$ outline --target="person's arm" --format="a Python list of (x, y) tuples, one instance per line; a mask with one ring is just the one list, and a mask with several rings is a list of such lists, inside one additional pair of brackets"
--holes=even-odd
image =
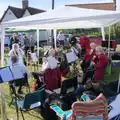
[(26, 73), (28, 78), (30, 77), (30, 74), (27, 69), (25, 65), (23, 63), (22, 65), (22, 69), (23, 73)]
[(106, 66), (108, 62), (107, 59), (106, 59), (102, 56), (98, 58), (98, 62), (95, 66), (97, 69), (98, 67), (98, 69)]
[(22, 56), (24, 56), (24, 52), (21, 48), (19, 49)]
[(10, 57), (13, 55), (13, 50), (9, 50), (11, 51), (8, 53), (9, 58)]
[(45, 72), (49, 67), (50, 69), (48, 62), (44, 63), (42, 65), (42, 72)]

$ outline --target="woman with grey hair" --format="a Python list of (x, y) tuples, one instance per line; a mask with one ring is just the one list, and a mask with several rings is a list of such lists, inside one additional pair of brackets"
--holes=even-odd
[(104, 51), (102, 47), (103, 46), (97, 46), (96, 49), (97, 62), (95, 63), (93, 63), (95, 68), (94, 77), (94, 81), (96, 82), (100, 82), (98, 81), (103, 80), (105, 72), (105, 68), (107, 67), (108, 62), (108, 58), (109, 57), (105, 56)]

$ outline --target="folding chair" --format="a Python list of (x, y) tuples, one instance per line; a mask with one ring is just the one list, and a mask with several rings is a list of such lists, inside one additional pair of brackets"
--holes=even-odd
[(60, 119), (61, 117), (61, 120), (108, 120), (108, 116), (107, 105), (106, 101), (102, 93), (94, 100), (89, 102), (83, 102), (77, 101), (79, 102), (74, 102), (72, 105), (72, 110), (66, 111), (64, 111), (56, 105), (51, 106), (51, 110), (52, 108), (57, 114)]
[(62, 81), (62, 85), (61, 88), (60, 88), (53, 90), (54, 92), (58, 94), (63, 96), (67, 93), (72, 92), (75, 90), (76, 90), (77, 86), (77, 77), (75, 77)]
[(39, 90), (32, 93), (30, 93), (26, 94), (23, 100), (17, 100), (17, 104), (22, 116), (23, 120), (25, 120), (23, 113), (23, 111), (28, 111), (36, 108), (39, 107), (44, 103), (45, 99), (45, 90), (46, 89), (43, 88), (39, 89)]
[(36, 83), (35, 90), (39, 89), (44, 83), (43, 77), (43, 73), (33, 72), (32, 73), (32, 74), (35, 80), (34, 79), (34, 83)]

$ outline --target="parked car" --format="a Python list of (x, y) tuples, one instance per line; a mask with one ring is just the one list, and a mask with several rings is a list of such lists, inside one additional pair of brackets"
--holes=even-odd
[(64, 36), (65, 36), (67, 41), (69, 41), (72, 35), (73, 34), (64, 34)]

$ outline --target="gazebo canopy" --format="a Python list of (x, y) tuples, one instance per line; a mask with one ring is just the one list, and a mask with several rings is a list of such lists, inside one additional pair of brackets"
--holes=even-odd
[(63, 29), (80, 28), (93, 28), (106, 27), (115, 23), (119, 21), (120, 19), (120, 12), (116, 11), (97, 10), (93, 9), (88, 9), (73, 7), (65, 6), (63, 7), (57, 8), (53, 10), (50, 10), (47, 12), (42, 13), (26, 17), (15, 20), (10, 21), (2, 23), (3, 26), (6, 27), (14, 27), (24, 28), (37, 29), (35, 28), (44, 29)]

